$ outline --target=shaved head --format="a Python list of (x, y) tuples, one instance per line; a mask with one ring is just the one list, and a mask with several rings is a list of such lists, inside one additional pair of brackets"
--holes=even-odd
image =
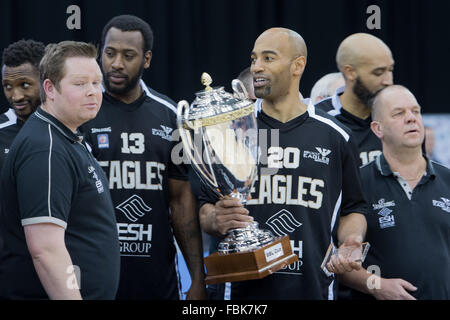
[(356, 33), (343, 40), (338, 49), (336, 57), (337, 66), (341, 72), (345, 65), (351, 65), (358, 67), (366, 63), (370, 62), (371, 59), (386, 55), (392, 56), (390, 49), (382, 40), (372, 35), (364, 33)]
[(276, 27), (278, 28), (272, 28), (265, 31), (258, 37), (257, 42), (261, 38), (269, 37), (275, 40), (277, 39), (281, 42), (286, 42), (288, 45), (288, 50), (290, 50), (291, 57), (294, 58), (301, 56), (307, 57), (307, 49), (306, 44), (303, 38), (296, 32), (292, 30), (284, 28)]
[(410, 90), (405, 87), (401, 85), (391, 85), (379, 91), (375, 96), (371, 102), (372, 114), (372, 121), (379, 121), (383, 118), (384, 109), (388, 109), (387, 106), (398, 101), (400, 106), (404, 106), (401, 104), (414, 104), (419, 105), (415, 97)]
[(302, 37), (297, 33), (291, 30), (283, 28), (272, 28), (265, 31), (256, 39), (251, 55), (251, 72), (253, 76), (255, 97), (272, 101), (279, 100), (293, 99), (298, 99), (300, 80), (305, 69), (307, 57), (307, 52), (306, 45)]
[(383, 152), (399, 155), (405, 155), (405, 152), (413, 152), (422, 153), (421, 148), (424, 138), (424, 133), (423, 120), (421, 114), (421, 108), (413, 94), (406, 88), (400, 85), (391, 85), (378, 92), (374, 99), (372, 110), (372, 121), (370, 125), (371, 129), (378, 138), (382, 141), (383, 147)]

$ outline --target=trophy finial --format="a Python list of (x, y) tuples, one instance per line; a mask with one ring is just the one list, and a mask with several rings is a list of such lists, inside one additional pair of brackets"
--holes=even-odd
[(204, 72), (201, 76), (201, 83), (206, 87), (205, 90), (205, 91), (209, 91), (213, 89), (210, 86), (211, 82), (212, 84), (212, 79), (210, 75), (208, 73)]

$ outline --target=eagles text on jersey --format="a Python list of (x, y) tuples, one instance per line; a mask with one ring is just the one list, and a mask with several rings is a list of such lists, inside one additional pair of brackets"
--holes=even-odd
[(178, 297), (178, 285), (175, 266), (175, 250), (169, 217), (168, 178), (187, 180), (187, 169), (183, 166), (175, 166), (171, 160), (171, 151), (175, 143), (172, 139), (172, 133), (176, 126), (176, 119), (174, 103), (166, 97), (150, 89), (147, 94), (143, 94), (139, 99), (130, 104), (126, 104), (105, 93), (101, 109), (96, 118), (84, 125), (82, 129), (92, 147), (92, 152), (106, 172), (117, 218), (117, 230), (119, 235), (122, 267), (121, 282), (119, 288), (118, 297), (146, 299), (172, 299)]
[[(255, 220), (259, 222), (261, 228), (270, 230), (277, 236), (289, 235), (293, 252), (298, 255), (299, 261), (263, 279), (227, 284), (224, 298), (235, 299), (334, 299), (335, 294), (334, 279), (328, 278), (319, 267), (330, 243), (336, 241), (336, 234), (339, 216), (355, 212), (365, 213), (365, 203), (361, 192), (358, 168), (354, 150), (355, 146), (352, 141), (347, 128), (343, 129), (334, 118), (322, 112), (316, 113), (311, 104), (306, 113), (286, 123), (282, 123), (268, 116), (263, 112), (258, 113), (258, 125), (261, 153), (258, 177), (252, 190), (251, 197), (246, 206)], [(262, 142), (261, 136), (266, 136), (267, 146)]]

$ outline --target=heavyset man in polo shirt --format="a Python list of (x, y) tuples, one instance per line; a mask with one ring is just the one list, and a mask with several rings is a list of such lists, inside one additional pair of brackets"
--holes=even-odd
[(114, 212), (106, 178), (101, 167), (88, 150), (82, 139), (77, 134), (77, 127), (96, 116), (102, 101), (101, 81), (102, 74), (96, 61), (97, 51), (93, 45), (80, 42), (65, 41), (55, 45), (49, 45), (40, 64), (41, 98), (43, 104), (28, 120), (13, 142), (3, 168), (1, 182), (2, 206), (2, 225), (6, 239), (0, 260), (0, 298), (13, 299), (113, 299), (117, 291), (120, 265), (119, 248)]
[[(365, 193), (369, 206), (366, 216), (367, 220), (367, 229), (366, 240), (372, 244), (364, 265), (370, 272), (382, 272), (376, 276), (362, 269), (344, 274), (342, 279), (347, 285), (365, 293), (364, 297), (370, 294), (379, 299), (450, 299), (450, 170), (426, 158), (421, 151), (424, 138), (424, 129), (419, 106), (413, 94), (404, 87), (395, 85), (383, 89), (375, 98), (373, 103), (371, 128), (377, 137), (381, 139), (383, 153), (372, 162), (361, 169), (361, 176)], [(361, 293), (354, 293), (353, 298), (363, 297)]]

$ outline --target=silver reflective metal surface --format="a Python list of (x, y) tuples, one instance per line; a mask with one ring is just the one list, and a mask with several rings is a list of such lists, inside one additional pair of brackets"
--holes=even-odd
[[(257, 127), (254, 102), (248, 99), (248, 94), (242, 82), (236, 79), (232, 81), (233, 94), (226, 92), (223, 87), (211, 88), (212, 78), (205, 72), (202, 76), (202, 83), (206, 86), (205, 90), (196, 93), (196, 97), (193, 103), (189, 105), (187, 101), (179, 101), (177, 111), (177, 124), (183, 144), (183, 150), (200, 179), (220, 197), (229, 196), (240, 200), (242, 204), (246, 203), (256, 177), (258, 160)], [(249, 251), (263, 246), (273, 241), (274, 237), (269, 231), (259, 230), (257, 222), (253, 222), (246, 228), (230, 230), (225, 238), (219, 245), (218, 251), (222, 253), (229, 253)]]
[(178, 103), (177, 114), (177, 124), (183, 144), (183, 149), (195, 171), (204, 183), (210, 187), (218, 196), (230, 196), (238, 199), (245, 204), (256, 177), (258, 156), (257, 135), (258, 137), (254, 102), (248, 99), (244, 85), (238, 80), (233, 80), (232, 85), (235, 94), (227, 93), (223, 87), (206, 89), (196, 93), (196, 98), (190, 106), (185, 100)]
[(257, 249), (270, 243), (273, 242), (274, 238), (273, 234), (267, 230), (262, 230), (258, 228), (258, 223), (254, 221), (246, 228), (241, 228), (228, 231), (227, 236), (219, 243), (218, 248), (218, 252), (227, 254), (237, 252), (245, 252)]

